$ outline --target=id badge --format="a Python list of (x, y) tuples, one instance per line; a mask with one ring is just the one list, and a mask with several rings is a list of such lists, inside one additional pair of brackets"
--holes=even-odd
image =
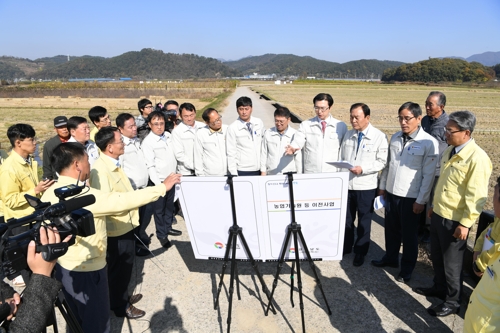
[(495, 273), (491, 267), (489, 265), (486, 270), (488, 274), (491, 279), (494, 279), (495, 275)]

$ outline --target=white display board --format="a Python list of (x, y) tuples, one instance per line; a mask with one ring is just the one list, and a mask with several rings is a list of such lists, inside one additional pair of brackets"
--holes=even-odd
[[(300, 225), (312, 259), (341, 260), (342, 256), (347, 196), (348, 172), (338, 173), (308, 174), (293, 174), (293, 184), (296, 220)], [(233, 177), (237, 223), (243, 229), (243, 233), (254, 258), (260, 260), (278, 260), (287, 229), (291, 221), (288, 179), (287, 175), (273, 175), (273, 176)], [(177, 188), (194, 254), (197, 259), (224, 258), (229, 229), (233, 224), (230, 195), (226, 177), (185, 177)], [(237, 259), (249, 259), (238, 238), (236, 255)], [(295, 248), (292, 240), (287, 248), (285, 259), (295, 258)], [(299, 240), (299, 255), (303, 260), (306, 256)]]

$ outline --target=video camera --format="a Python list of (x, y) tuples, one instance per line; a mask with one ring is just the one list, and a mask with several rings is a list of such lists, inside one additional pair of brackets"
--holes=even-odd
[(160, 111), (165, 115), (166, 121), (165, 126), (165, 130), (171, 133), (175, 126), (179, 124), (180, 122), (181, 121), (177, 119), (177, 111), (175, 110), (171, 110), (167, 111), (164, 106), (160, 103), (155, 104), (155, 108), (154, 111)]
[[(27, 249), (31, 240), (36, 241), (36, 252), (42, 253), (43, 258), (47, 261), (55, 260), (66, 253), (70, 245), (74, 244), (75, 236), (86, 237), (95, 234), (95, 227), (92, 212), (81, 208), (95, 203), (95, 198), (92, 194), (65, 200), (67, 197), (79, 194), (85, 186), (70, 185), (59, 188), (54, 191), (60, 202), (54, 205), (42, 202), (37, 198), (26, 194), (25, 197), (31, 207), (35, 208), (35, 213), (19, 219), (12, 218), (0, 225), (0, 254), (1, 264), (4, 276), (12, 277), (22, 270), (27, 268)], [(72, 238), (68, 243), (64, 242), (53, 244), (41, 245), (39, 238), (41, 225), (56, 227), (62, 239), (71, 234)], [(30, 223), (30, 229), (20, 234), (12, 236), (12, 229)]]

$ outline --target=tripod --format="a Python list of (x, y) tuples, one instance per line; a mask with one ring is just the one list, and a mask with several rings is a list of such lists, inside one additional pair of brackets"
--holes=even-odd
[(328, 314), (331, 315), (332, 313), (328, 304), (321, 282), (317, 273), (316, 268), (301, 230), (301, 225), (296, 223), (295, 214), (293, 187), (293, 172), (286, 173), (288, 179), (290, 203), (291, 221), (288, 227), (279, 257), (276, 274), (273, 282), (273, 286), (267, 308), (264, 314), (267, 316), (273, 297), (274, 292), (276, 288), (280, 272), (283, 266), (285, 255), (290, 242), (290, 238), (293, 234), (293, 239), (295, 251), (295, 258), (292, 264), (290, 299), (291, 298), (292, 307), (294, 307), (292, 296), (293, 294), (293, 279), (294, 265), (296, 265), (297, 275), (297, 285), (299, 293), (299, 306), (301, 311), (302, 331), (305, 333), (305, 326), (304, 311), (300, 262), (298, 247), (298, 237), (300, 237), (300, 241), (305, 252), (307, 259), (314, 274), (315, 280), (319, 287), (328, 310)]
[[(83, 330), (77, 320), (70, 308), (69, 305), (65, 299), (62, 289), (56, 298), (55, 305), (59, 310), (61, 314), (66, 322), (68, 326), (69, 331), (72, 333), (83, 333)], [(52, 318), (53, 322), (52, 324), (54, 333), (58, 333), (57, 321), (56, 320), (55, 311), (52, 311)]]
[[(266, 316), (271, 306), (271, 311), (275, 314), (277, 313), (271, 303), (271, 299), (269, 295), (269, 291), (258, 268), (257, 261), (254, 259), (249, 247), (243, 234), (242, 228), (238, 226), (237, 221), (236, 214), (234, 190), (233, 179), (233, 175), (228, 175), (227, 183), (229, 187), (232, 212), (233, 224), (229, 229), (229, 234), (224, 259), (220, 281), (218, 288), (217, 295), (215, 300), (214, 309), (217, 309), (219, 302), (219, 298), (223, 283), (224, 276), (229, 260), (229, 254), (231, 250), (231, 267), (229, 293), (229, 302), (227, 324), (227, 332), (229, 333), (230, 331), (232, 308), (232, 301), (234, 289), (234, 279), (236, 278), (238, 284), (238, 278), (236, 269), (237, 265), (236, 258), (237, 240), (238, 236), (249, 259), (244, 261), (250, 261), (252, 266), (256, 273), (262, 286), (263, 291), (269, 299), (269, 303), (266, 312)], [(238, 292), (240, 287), (237, 284)]]

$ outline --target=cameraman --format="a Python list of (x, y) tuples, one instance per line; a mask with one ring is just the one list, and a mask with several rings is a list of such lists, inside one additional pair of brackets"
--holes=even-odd
[[(14, 333), (19, 332), (41, 332), (45, 329), (47, 320), (50, 314), (53, 310), (53, 305), (58, 293), (61, 289), (61, 283), (50, 277), (56, 261), (47, 262), (42, 257), (42, 253), (35, 253), (35, 243), (32, 239), (28, 247), (27, 259), (28, 265), (33, 273), (27, 286), (24, 292), (22, 304), (20, 297), (9, 285), (2, 281), (0, 283), (1, 296), (5, 297), (11, 308), (11, 312), (6, 320), (11, 320), (15, 314), (16, 318), (9, 326), (8, 332)], [(61, 242), (59, 234), (56, 229), (48, 228), (42, 226), (40, 229), (40, 243), (43, 245), (57, 243)], [(63, 241), (66, 242), (70, 240), (71, 234)], [(0, 332), (5, 332), (1, 327)]]
[[(108, 288), (106, 260), (107, 244), (106, 215), (119, 215), (156, 200), (162, 196), (176, 184), (180, 182), (180, 175), (170, 174), (163, 182), (158, 185), (135, 191), (127, 192), (112, 192), (106, 193), (90, 187), (84, 194), (91, 194), (95, 196), (97, 202), (85, 208), (94, 214), (95, 234), (87, 237), (76, 236), (75, 243), (64, 256), (60, 257), (56, 266), (56, 279), (62, 282), (64, 295), (72, 311), (85, 333), (110, 332), (110, 304)], [(52, 164), (60, 175), (57, 185), (49, 188), (42, 198), (42, 201), (54, 203), (58, 201), (54, 193), (55, 188), (86, 181), (89, 177), (90, 171), (90, 166), (84, 147), (76, 143), (64, 143), (56, 147), (51, 158)]]
[(154, 109), (152, 102), (148, 99), (145, 98), (138, 101), (138, 109), (141, 115), (135, 116), (135, 120), (137, 127), (137, 135), (141, 142), (149, 134), (150, 130), (147, 120), (149, 115)]

